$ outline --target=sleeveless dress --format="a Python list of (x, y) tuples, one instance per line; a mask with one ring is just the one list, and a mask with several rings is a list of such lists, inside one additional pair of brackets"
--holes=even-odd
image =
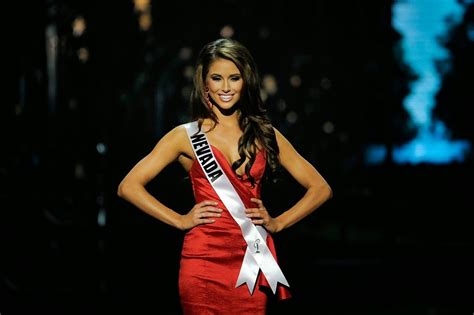
[[(267, 293), (273, 294), (264, 276), (260, 270), (254, 293), (251, 295), (246, 284), (235, 287), (247, 246), (239, 226), (228, 211), (209, 182), (198, 161), (195, 159), (189, 171), (190, 178), (196, 203), (206, 200), (215, 200), (219, 202), (217, 207), (224, 210), (214, 223), (199, 225), (188, 231), (185, 235), (181, 255), (179, 277), (179, 290), (182, 309), (185, 315), (196, 314), (265, 314), (267, 302)], [(260, 198), (261, 182), (266, 166), (266, 152), (262, 150), (258, 152), (250, 173), (256, 181), (253, 189), (245, 173), (240, 180), (223, 154), (217, 148), (210, 144), (212, 150), (217, 161), (242, 200), (246, 208), (253, 208), (257, 206), (250, 198)], [(287, 287), (279, 283), (277, 289), (278, 300), (282, 300), (292, 297)], [(266, 242), (276, 261), (274, 242), (269, 232)]]

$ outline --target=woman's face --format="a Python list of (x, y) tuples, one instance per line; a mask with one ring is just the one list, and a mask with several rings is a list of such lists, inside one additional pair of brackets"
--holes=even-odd
[(220, 107), (224, 109), (231, 109), (240, 99), (244, 83), (240, 72), (236, 65), (230, 60), (219, 58), (212, 62), (210, 65), (208, 73), (206, 77), (206, 85), (209, 91), (209, 97)]

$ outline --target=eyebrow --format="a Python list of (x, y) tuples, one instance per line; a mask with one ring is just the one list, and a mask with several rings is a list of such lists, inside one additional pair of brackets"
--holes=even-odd
[[(232, 74), (228, 75), (230, 76), (241, 76), (241, 74), (239, 73), (234, 73)], [(222, 76), (221, 74), (216, 73), (212, 73), (210, 74), (211, 76), (215, 75)]]

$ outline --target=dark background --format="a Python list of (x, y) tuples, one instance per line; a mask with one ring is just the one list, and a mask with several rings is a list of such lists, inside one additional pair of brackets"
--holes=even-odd
[[(175, 126), (188, 121), (189, 72), (200, 46), (219, 37), (223, 26), (232, 25), (235, 38), (248, 47), (255, 58), (262, 76), (273, 75), (279, 88), (265, 100), (273, 124), (292, 142), (296, 149), (322, 173), (333, 189), (335, 197), (306, 219), (275, 236), (279, 258), (295, 298), (286, 303), (270, 305), (270, 314), (466, 314), (474, 312), (473, 275), (472, 154), (463, 162), (441, 165), (396, 165), (390, 158), (375, 166), (364, 162), (364, 150), (370, 143), (383, 143), (388, 149), (413, 137), (413, 131), (405, 127), (408, 116), (401, 105), (413, 76), (399, 51), (400, 34), (393, 30), (391, 16), (392, 1), (233, 1), (153, 1), (150, 8), (151, 28), (143, 31), (138, 22), (142, 13), (135, 11), (133, 1), (21, 1), (3, 5), (4, 19), (15, 21), (6, 26), (3, 48), (8, 54), (4, 75), (4, 100), (1, 108), (0, 211), (0, 314), (180, 314), (177, 280), (183, 233), (155, 220), (116, 196), (116, 188), (129, 169), (151, 150), (161, 136)], [(474, 5), (467, 0), (465, 17), (444, 42), (453, 57), (452, 72), (444, 75), (435, 114), (446, 122), (454, 137), (472, 140), (473, 71), (474, 42), (465, 35), (474, 29)], [(155, 197), (178, 212), (185, 213), (194, 205), (188, 176), (176, 162), (163, 171), (147, 188)], [(276, 214), (289, 208), (305, 191), (284, 171), (277, 180), (265, 182), (262, 196), (268, 209)], [(57, 26), (57, 103), (49, 101), (45, 27)], [(83, 16), (88, 26), (83, 36), (73, 37), (71, 24), (78, 15)], [(88, 60), (80, 61), (77, 53), (82, 46), (88, 50)], [(298, 88), (289, 83), (295, 74), (302, 80)]]

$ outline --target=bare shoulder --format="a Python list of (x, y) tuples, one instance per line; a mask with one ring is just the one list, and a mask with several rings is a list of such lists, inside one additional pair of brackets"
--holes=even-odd
[(271, 127), (273, 128), (276, 138), (278, 139), (276, 140), (282, 140), (280, 139), (284, 138), (283, 134), (274, 126)]
[(167, 163), (171, 163), (171, 162), (180, 158), (183, 154), (187, 156), (192, 148), (188, 144), (187, 134), (185, 124), (181, 124), (174, 127), (159, 139), (150, 154), (156, 158), (165, 159)]
[(183, 154), (188, 155), (190, 152), (191, 147), (190, 147), (187, 133), (185, 123), (176, 126), (167, 133), (160, 141), (170, 142), (168, 143), (176, 149), (175, 154), (179, 155)]
[(286, 155), (291, 154), (295, 154), (297, 153), (293, 146), (290, 142), (277, 128), (273, 126), (273, 128), (277, 142), (278, 147), (280, 151), (280, 157), (284, 156), (289, 157)]
[(301, 162), (308, 163), (300, 154), (282, 132), (280, 132), (277, 128), (273, 127), (275, 134), (279, 151), (279, 155), (278, 157), (281, 164), (287, 169), (288, 169)]
[(171, 130), (170, 132), (174, 134), (177, 139), (177, 140), (182, 142), (183, 140), (187, 139), (186, 123), (184, 123), (179, 125), (178, 125)]
[(194, 154), (193, 149), (191, 145), (187, 131), (185, 125), (188, 123), (184, 123), (182, 124), (177, 126), (172, 130), (175, 134), (176, 139), (179, 143), (178, 148), (179, 146), (180, 154), (178, 161), (187, 169), (187, 162), (194, 159)]
[(158, 140), (157, 145), (165, 146), (170, 149), (170, 148), (174, 148), (175, 153), (179, 153), (181, 150), (181, 145), (185, 135), (185, 129), (183, 125), (179, 125), (177, 126), (176, 126), (170, 130), (163, 136)]

